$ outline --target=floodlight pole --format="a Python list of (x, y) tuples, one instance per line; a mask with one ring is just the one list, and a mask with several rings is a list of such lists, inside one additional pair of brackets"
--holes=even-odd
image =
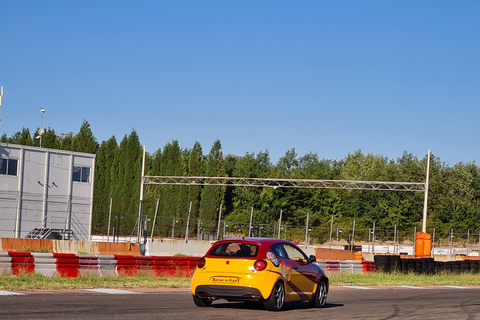
[(39, 131), (40, 141), (40, 149), (42, 146), (42, 140), (44, 132), (43, 127), (43, 114), (44, 114), (46, 110), (42, 108), (40, 108), (41, 116), (41, 126)]
[(422, 232), (426, 233), (427, 214), (428, 200), (429, 181), (430, 161), (431, 152), (429, 148), (428, 150), (427, 163), (426, 174), (426, 178), (424, 196), (424, 202), (423, 215)]
[[(1, 110), (2, 103), (3, 97), (3, 86), (0, 86), (0, 112)], [(0, 118), (0, 126), (1, 124), (1, 116)], [(1, 134), (1, 130), (0, 131), (0, 136)], [(1, 128), (1, 125), (0, 127)]]
[(146, 146), (144, 145), (143, 149), (142, 170), (141, 175), (140, 194), (139, 209), (138, 222), (137, 239), (137, 243), (140, 243), (141, 239), (141, 235), (142, 229), (141, 227), (142, 217), (143, 202), (144, 196), (144, 182), (145, 168), (145, 164)]

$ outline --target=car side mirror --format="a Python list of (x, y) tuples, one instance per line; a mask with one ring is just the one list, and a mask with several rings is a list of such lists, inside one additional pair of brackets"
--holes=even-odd
[(309, 258), (309, 262), (315, 262), (316, 260), (316, 256), (314, 255), (310, 255)]

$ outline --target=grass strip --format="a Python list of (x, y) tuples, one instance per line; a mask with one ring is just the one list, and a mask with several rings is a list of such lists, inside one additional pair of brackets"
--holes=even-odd
[(382, 273), (360, 274), (353, 274), (342, 273), (338, 274), (329, 274), (330, 284), (340, 286), (344, 285), (367, 286), (401, 286), (405, 285), (412, 286), (429, 286), (446, 285), (469, 286), (480, 286), (480, 278), (478, 274), (467, 273), (459, 274), (453, 274), (445, 273), (433, 275), (426, 275), (410, 273), (409, 274), (399, 273)]
[[(18, 291), (31, 290), (54, 290), (77, 289), (108, 288), (124, 289), (133, 288), (190, 288), (191, 278), (186, 277), (182, 278), (159, 278), (142, 275), (130, 277), (108, 277), (88, 276), (75, 278), (47, 277), (40, 274), (32, 275), (10, 276), (0, 276), (0, 290), (14, 290)], [(416, 275), (418, 274), (389, 273), (355, 274), (340, 273), (338, 274), (328, 274), (331, 286), (344, 286), (348, 285), (361, 286), (400, 286), (404, 285), (413, 286), (427, 286), (446, 285), (469, 286), (480, 286), (480, 278), (478, 274), (469, 274), (471, 273), (460, 274)]]
[(32, 275), (10, 276), (4, 276), (0, 277), (0, 290), (53, 290), (76, 289), (109, 288), (114, 288), (118, 289), (125, 288), (187, 288), (190, 286), (191, 278), (159, 278), (147, 276), (121, 277), (107, 277), (89, 276), (73, 278), (64, 278), (55, 276), (51, 277), (47, 277), (40, 274)]

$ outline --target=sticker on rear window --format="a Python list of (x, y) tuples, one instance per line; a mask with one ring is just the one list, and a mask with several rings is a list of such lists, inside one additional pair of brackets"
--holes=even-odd
[(266, 255), (268, 260), (269, 260), (277, 267), (279, 266), (279, 262), (275, 255), (271, 252), (269, 250)]

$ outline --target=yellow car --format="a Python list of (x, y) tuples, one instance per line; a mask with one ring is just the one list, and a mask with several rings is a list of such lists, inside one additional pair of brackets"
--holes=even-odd
[(223, 299), (230, 301), (244, 301), (248, 303), (263, 302), (266, 310), (277, 311), (283, 308), (284, 302), (297, 301), (308, 301), (314, 307), (323, 307), (326, 303), (329, 286), (329, 280), (319, 265), (315, 263), (316, 259), (313, 255), (309, 257), (297, 246), (292, 242), (280, 239), (260, 238), (232, 238), (219, 241), (213, 244), (204, 257), (199, 259), (191, 284), (191, 290), (194, 302), (197, 306), (204, 307), (210, 306), (214, 300)]

